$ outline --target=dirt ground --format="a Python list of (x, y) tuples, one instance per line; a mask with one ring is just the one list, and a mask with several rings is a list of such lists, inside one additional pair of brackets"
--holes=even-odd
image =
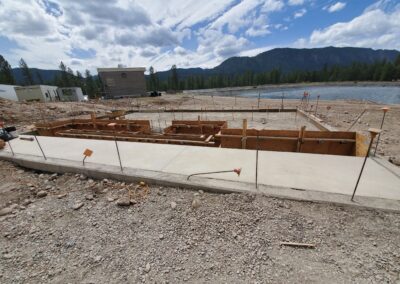
[[(30, 171), (18, 168), (7, 162), (0, 161), (0, 193), (1, 207), (7, 206), (12, 211), (0, 218), (0, 283), (159, 283), (239, 283), (400, 283), (400, 214), (321, 204), (274, 199), (261, 196), (234, 194), (222, 195), (171, 188), (153, 187), (148, 188), (106, 180), (96, 181), (77, 175), (55, 175)], [(315, 244), (315, 249), (280, 246), (283, 241)], [(120, 206), (116, 203), (127, 198), (130, 187), (135, 205)]]
[[(369, 210), (333, 205), (282, 200), (260, 196), (237, 194), (224, 195), (190, 191), (183, 189), (140, 186), (108, 180), (92, 180), (80, 175), (41, 173), (17, 167), (5, 161), (0, 162), (0, 283), (182, 283), (229, 283), (306, 283), (400, 283), (400, 213)], [(99, 116), (112, 109), (142, 110), (169, 109), (258, 108), (258, 99), (200, 96), (181, 94), (151, 98), (81, 103), (19, 103), (0, 100), (0, 119), (8, 125), (17, 125), (19, 132), (28, 130), (33, 123), (78, 116), (85, 117), (94, 110)], [(353, 101), (319, 101), (317, 115), (339, 130), (347, 130), (363, 110), (368, 109), (351, 129), (365, 132), (368, 127), (380, 127), (383, 105)], [(391, 105), (387, 115), (378, 152), (395, 163), (400, 162), (400, 105)], [(315, 244), (315, 249), (280, 246), (283, 241)], [(279, 108), (282, 101), (262, 99), (259, 107)], [(284, 101), (284, 108), (294, 108), (300, 105), (299, 101)], [(129, 202), (128, 195), (132, 198), (131, 206), (120, 206)], [(256, 116), (256, 121), (264, 118)], [(293, 120), (290, 114), (286, 119)], [(279, 121), (278, 127), (285, 121)]]

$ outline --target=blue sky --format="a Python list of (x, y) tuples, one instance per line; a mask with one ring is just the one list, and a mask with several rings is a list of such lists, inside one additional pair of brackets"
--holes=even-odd
[(329, 46), (353, 46), (390, 49), (400, 49), (400, 0), (211, 0), (207, 1), (191, 0), (135, 0), (100, 1), (88, 0), (82, 1), (66, 0), (0, 0), (0, 53), (15, 67), (22, 56), (30, 67), (56, 69), (61, 60), (74, 70), (84, 71), (88, 69), (95, 73), (96, 67), (114, 67), (119, 65), (153, 67), (157, 70), (169, 69), (174, 63), (179, 67), (214, 67), (230, 56), (253, 56), (261, 52), (277, 47), (307, 48)]

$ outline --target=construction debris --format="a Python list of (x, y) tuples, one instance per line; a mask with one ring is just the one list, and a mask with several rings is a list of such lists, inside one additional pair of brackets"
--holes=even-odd
[(303, 248), (315, 248), (315, 244), (302, 243), (290, 242), (281, 242), (280, 245), (283, 246), (289, 246)]

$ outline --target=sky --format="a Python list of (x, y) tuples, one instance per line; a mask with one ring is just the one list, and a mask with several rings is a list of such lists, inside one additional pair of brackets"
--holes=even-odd
[(19, 59), (23, 57), (30, 67), (46, 69), (57, 69), (61, 60), (73, 70), (83, 71), (87, 68), (95, 74), (98, 67), (116, 67), (120, 64), (127, 67), (153, 67), (157, 71), (168, 70), (174, 63), (179, 68), (199, 67), (212, 68), (231, 56), (254, 56), (264, 51), (279, 47), (308, 48), (330, 46), (350, 46), (400, 50), (400, 0), (241, 0), (110, 0), (104, 1), (82, 0), (0, 0), (0, 53), (8, 60), (12, 67), (17, 67)]

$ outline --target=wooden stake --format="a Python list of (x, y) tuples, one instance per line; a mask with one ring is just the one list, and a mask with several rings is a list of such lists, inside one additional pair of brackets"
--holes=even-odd
[(247, 132), (247, 119), (243, 119), (243, 123), (242, 136), (242, 149), (246, 149), (246, 142), (247, 136), (246, 138)]
[(303, 141), (304, 135), (305, 137), (305, 132), (306, 126), (302, 126), (299, 132), (297, 147), (297, 152), (301, 152), (301, 148)]

